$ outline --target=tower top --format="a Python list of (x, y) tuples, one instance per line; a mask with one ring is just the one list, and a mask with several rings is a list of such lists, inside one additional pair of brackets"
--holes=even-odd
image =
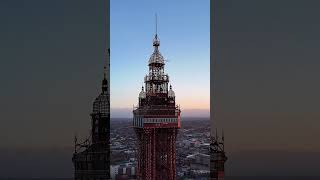
[(157, 14), (155, 15), (156, 19), (155, 17), (156, 23), (156, 31), (155, 36), (153, 40), (154, 51), (149, 60), (149, 67), (152, 64), (160, 64), (164, 65), (165, 63), (164, 64), (164, 59), (159, 50), (160, 42), (160, 41), (157, 34)]

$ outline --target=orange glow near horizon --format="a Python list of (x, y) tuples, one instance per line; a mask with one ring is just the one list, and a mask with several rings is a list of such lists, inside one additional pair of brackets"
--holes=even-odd
[(176, 99), (176, 103), (182, 107), (180, 108), (187, 109), (210, 109), (210, 99), (209, 97), (207, 98), (191, 97), (187, 97), (189, 98), (182, 98), (184, 99), (178, 98)]

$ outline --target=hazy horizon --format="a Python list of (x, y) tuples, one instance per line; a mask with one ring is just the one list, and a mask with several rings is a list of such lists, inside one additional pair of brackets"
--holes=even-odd
[[(184, 117), (205, 117), (209, 118), (210, 116), (210, 109), (183, 109), (182, 107), (181, 112), (181, 116)], [(132, 110), (132, 108), (111, 108), (110, 111), (110, 117), (113, 118), (129, 118), (133, 117)]]

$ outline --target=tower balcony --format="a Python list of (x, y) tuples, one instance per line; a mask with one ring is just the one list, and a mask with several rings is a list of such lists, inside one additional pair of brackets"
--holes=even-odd
[(133, 120), (133, 127), (138, 128), (180, 128), (180, 109), (177, 105), (174, 109), (153, 108), (135, 108), (133, 111), (134, 115)]

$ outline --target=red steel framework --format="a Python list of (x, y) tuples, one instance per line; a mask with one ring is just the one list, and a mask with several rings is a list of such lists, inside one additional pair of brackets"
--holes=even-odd
[(178, 130), (180, 127), (180, 107), (175, 104), (175, 95), (171, 85), (168, 88), (169, 77), (164, 71), (165, 60), (159, 51), (160, 42), (156, 32), (156, 34), (153, 40), (154, 51), (149, 60), (148, 67), (149, 65), (149, 74), (145, 76), (144, 80), (145, 82), (145, 92), (143, 86), (139, 96), (139, 105), (133, 109), (134, 118), (133, 119), (133, 125), (138, 141), (138, 152), (137, 156), (138, 162), (137, 175), (138, 179), (147, 180), (176, 180), (176, 141)]

